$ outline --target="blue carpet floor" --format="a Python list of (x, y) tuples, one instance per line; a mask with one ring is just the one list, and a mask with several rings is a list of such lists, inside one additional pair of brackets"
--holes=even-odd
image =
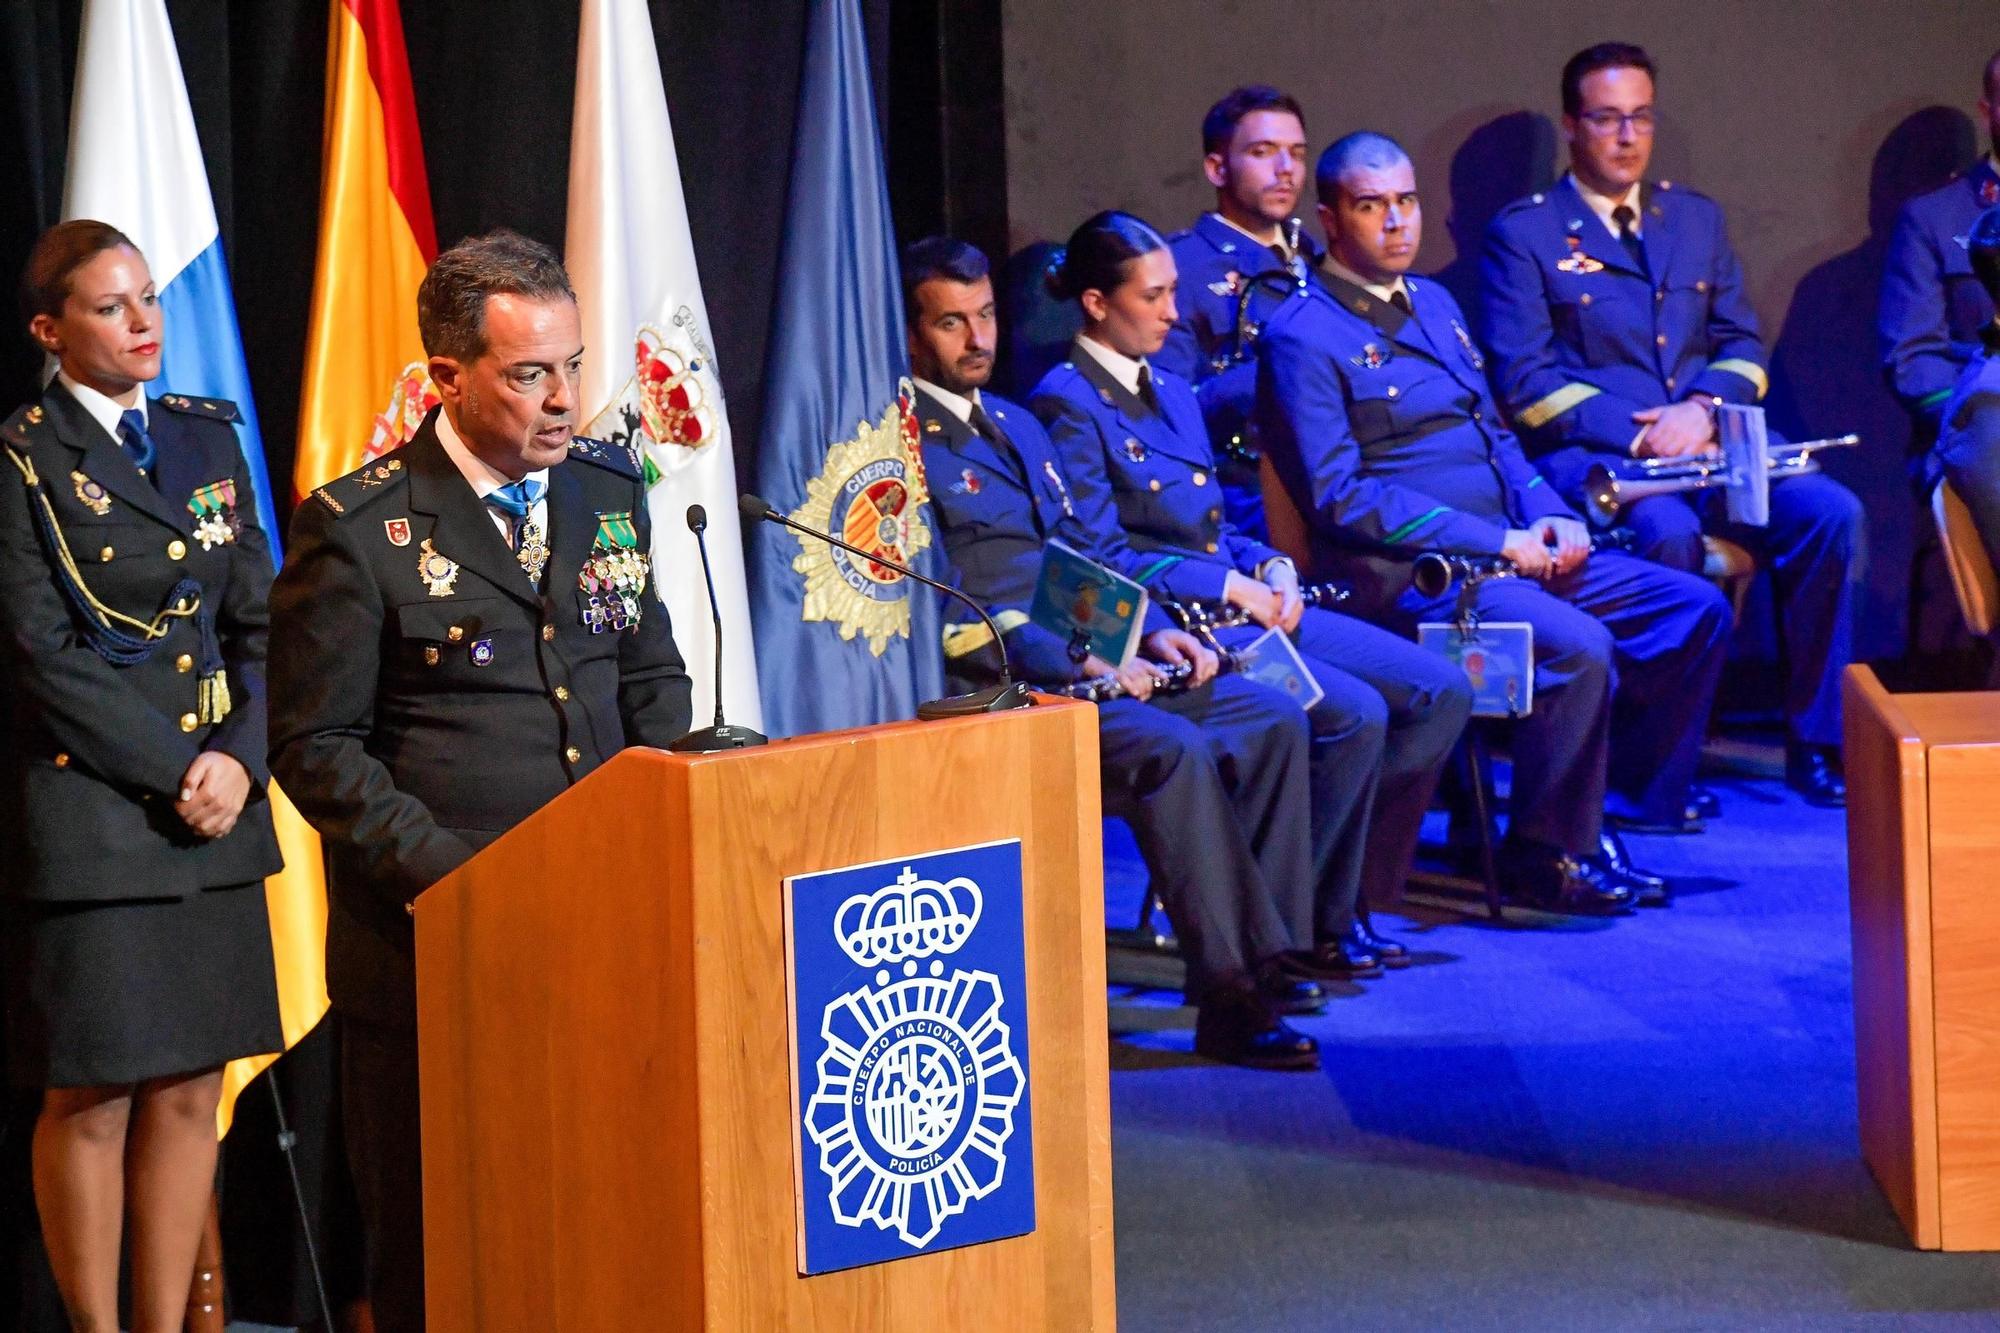
[[(1727, 815), (1701, 837), (1631, 840), (1640, 863), (1676, 876), (1683, 891), (1673, 907), (1601, 924), (1543, 917), (1497, 928), (1468, 900), (1418, 898), (1376, 921), (1419, 951), (1414, 968), (1350, 988), (1322, 1017), (1298, 1021), (1323, 1043), (1323, 1071), (1313, 1075), (1253, 1074), (1194, 1059), (1188, 1014), (1163, 995), (1113, 989), (1111, 1064), (1120, 1326), (1127, 1331), (1385, 1329), (2000, 1329), (2000, 1255), (1949, 1256), (1914, 1252), (1858, 1156), (1842, 815), (1808, 808), (1774, 780), (1717, 778)], [(1144, 876), (1127, 842), (1110, 838), (1107, 913), (1127, 925)]]

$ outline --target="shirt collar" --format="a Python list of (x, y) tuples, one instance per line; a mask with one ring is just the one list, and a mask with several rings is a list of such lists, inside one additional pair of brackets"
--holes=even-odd
[[(472, 452), (459, 435), (446, 412), (440, 407), (437, 412), (434, 429), (440, 444), (460, 473), (482, 501), (493, 492), (510, 483), (512, 479), (491, 466)], [(544, 468), (529, 473), (522, 479), (537, 481), (546, 490), (548, 469)]]
[(1615, 197), (1600, 193), (1585, 184), (1572, 171), (1569, 175), (1570, 182), (1583, 201), (1615, 237), (1619, 230), (1612, 217), (1613, 211), (1621, 205), (1630, 207), (1633, 215), (1632, 229), (1635, 234), (1643, 232), (1642, 213), (1640, 206), (1640, 183), (1635, 181), (1621, 196)]
[(1141, 372), (1147, 368), (1147, 362), (1142, 358), (1131, 358), (1086, 335), (1079, 335), (1075, 341), (1075, 347), (1088, 354), (1109, 373), (1130, 394), (1138, 396)]
[(1333, 275), (1350, 284), (1359, 287), (1378, 299), (1387, 302), (1397, 292), (1407, 293), (1407, 287), (1403, 276), (1399, 274), (1391, 284), (1371, 283), (1337, 261), (1329, 251), (1322, 262)]
[[(114, 441), (119, 439), (119, 427), (122, 414), (128, 409), (111, 398), (71, 377), (64, 371), (59, 370), (56, 378), (87, 413), (104, 428)], [(149, 427), (149, 403), (143, 391), (136, 394), (135, 410), (139, 411), (143, 422)]]
[(975, 387), (966, 395), (955, 393), (921, 377), (912, 376), (916, 385), (932, 397), (961, 423), (969, 424), (974, 406), (981, 406), (979, 390)]
[(1277, 239), (1268, 241), (1253, 234), (1218, 211), (1210, 213), (1214, 218), (1224, 226), (1245, 237), (1253, 244), (1262, 249), (1276, 251), (1280, 258), (1288, 262), (1294, 256), (1285, 243), (1285, 229), (1281, 227), (1276, 228)]

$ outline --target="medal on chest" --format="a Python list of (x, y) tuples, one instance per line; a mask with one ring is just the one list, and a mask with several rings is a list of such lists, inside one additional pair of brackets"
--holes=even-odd
[(1052, 460), (1044, 459), (1044, 470), (1061, 504), (1065, 516), (1074, 517), (1074, 511), (1070, 497), (1063, 479)]
[(518, 562), (532, 584), (539, 585), (551, 552), (541, 526), (530, 519), (524, 519), (516, 554)]
[(226, 478), (197, 489), (191, 496), (187, 507), (195, 519), (194, 535), (205, 551), (217, 545), (234, 544), (241, 527), (236, 511), (237, 497), (233, 478)]
[(427, 538), (421, 542), (418, 571), (426, 586), (428, 594), (433, 597), (447, 597), (453, 595), (460, 566), (436, 550), (431, 539)]
[(638, 537), (629, 511), (600, 513), (592, 549), (579, 571), (580, 621), (592, 634), (635, 628), (643, 614), (643, 596), (650, 570), (650, 558), (638, 549)]
[(1568, 248), (1568, 254), (1554, 265), (1557, 271), (1572, 274), (1592, 274), (1604, 270), (1604, 264), (1583, 252), (1581, 237), (1571, 234), (1564, 238)]
[(1458, 319), (1454, 318), (1451, 322), (1451, 326), (1471, 367), (1476, 370), (1483, 370), (1483, 358), (1466, 330)]
[(73, 471), (71, 475), (77, 499), (97, 516), (107, 515), (112, 507), (112, 501), (102, 484), (79, 471)]

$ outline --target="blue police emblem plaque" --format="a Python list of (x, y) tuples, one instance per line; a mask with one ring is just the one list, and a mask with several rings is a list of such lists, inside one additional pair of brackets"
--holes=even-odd
[(786, 891), (799, 1204), (798, 1271), (812, 1275), (1028, 1233), (1035, 1225), (1027, 1048), (1021, 844), (1012, 840), (787, 878)]

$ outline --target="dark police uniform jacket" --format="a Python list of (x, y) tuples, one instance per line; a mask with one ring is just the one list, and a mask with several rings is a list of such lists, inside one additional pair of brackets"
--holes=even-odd
[(1640, 185), (1641, 236), (1647, 271), (1643, 271), (1565, 177), (1547, 190), (1506, 206), (1489, 226), (1483, 257), (1483, 329), (1499, 394), (1523, 440), (1564, 496), (1576, 495), (1589, 466), (1609, 455), (1626, 458), (1639, 427), (1631, 414), (1699, 395), (1734, 403), (1756, 403), (1769, 388), (1765, 354), (1720, 207), (1699, 193), (1665, 183)]
[[(1081, 523), (1058, 454), (1032, 412), (982, 390), (979, 401), (1014, 449), (999, 448), (953, 414), (920, 386), (916, 398), (925, 470), (933, 502), (939, 509), (948, 559), (961, 587), (984, 606), (999, 627), (1010, 668), (1018, 677), (1039, 685), (1067, 684), (1080, 676), (1063, 638), (1029, 620), (1047, 543), (1056, 538), (1085, 556), (1109, 564), (1094, 534)], [(947, 631), (947, 667), (956, 684), (983, 683), (994, 678), (984, 626), (955, 626)], [(1163, 613), (1149, 605), (1146, 632), (1168, 627)]]
[(1325, 270), (1303, 299), (1290, 301), (1265, 331), (1259, 363), (1258, 417), (1268, 459), (1311, 533), (1310, 576), (1348, 578), (1355, 587), (1357, 614), (1386, 607), (1408, 586), (1410, 559), (1425, 550), (1496, 556), (1507, 532), (1546, 517), (1576, 517), (1526, 458), (1493, 402), (1480, 358), (1458, 305), (1442, 286), (1426, 279), (1405, 279), (1415, 312), (1411, 315)]
[[(336, 1006), (371, 1022), (407, 1026), (414, 1024), (413, 935), (407, 906), (419, 893), (629, 745), (665, 746), (687, 732), (691, 685), (651, 577), (640, 599), (644, 612), (633, 629), (592, 633), (578, 576), (599, 537), (601, 518), (627, 516), (641, 552), (651, 551), (643, 484), (629, 452), (579, 438), (566, 462), (548, 470), (548, 562), (539, 592), (436, 436), (435, 411), (406, 446), (312, 493), (294, 517), (287, 560), (273, 590), (272, 765), (286, 791), (324, 838), (329, 860), (328, 985)], [(419, 562), (432, 553), (457, 567), (448, 588), (424, 576)]]
[[(143, 622), (152, 620), (184, 578), (199, 585), (199, 613), (174, 619), (149, 656), (135, 665), (114, 666), (88, 645), (83, 618), (60, 590), (23, 476), (11, 460), (0, 464), (0, 608), (12, 742), (0, 763), (6, 808), (0, 814), (1, 879), (22, 897), (55, 902), (187, 895), (202, 889), (254, 883), (282, 867), (267, 796), (265, 670), (271, 560), (229, 402), (169, 395), (149, 400), (146, 427), (158, 450), (150, 483), (116, 441), (60, 383), (52, 381), (39, 403), (18, 411), (0, 431), (0, 444), (32, 466), (83, 583), (100, 603)], [(233, 831), (213, 840), (193, 834), (173, 809), (186, 769), (204, 750), (228, 753), (253, 779), (249, 798)], [(200, 716), (204, 619), (210, 620), (234, 706), (218, 724)], [(197, 537), (196, 495), (224, 482), (228, 539), (213, 527)]]
[(2000, 177), (1989, 155), (1943, 188), (1913, 198), (1903, 207), (1887, 250), (1877, 315), (1878, 338), (1888, 382), (1905, 407), (1934, 430), (1962, 372), (1980, 350), (1980, 332), (1994, 320), (1994, 303), (1971, 270), (1966, 240), (1975, 219), (1986, 209), (2000, 204)]
[(1231, 570), (1254, 575), (1281, 552), (1238, 531), (1225, 515), (1220, 485), (1194, 393), (1179, 375), (1151, 366), (1160, 415), (1153, 414), (1087, 351), (1080, 350), (1048, 373), (1034, 391), (1030, 406), (1058, 449), (1080, 518), (1107, 546), (1112, 566), (1157, 594), (1174, 600), (1220, 602)]
[(1319, 251), (1310, 237), (1302, 235), (1292, 265), (1211, 211), (1168, 241), (1178, 269), (1178, 320), (1161, 350), (1150, 360), (1152, 365), (1178, 375), (1193, 385), (1210, 441), (1218, 454), (1257, 453), (1255, 413), (1256, 391), (1255, 338), (1246, 327), (1242, 359), (1219, 371), (1214, 363), (1231, 352), (1237, 333), (1237, 310), (1245, 282), (1277, 269), (1289, 267), (1293, 279), (1286, 283), (1274, 277), (1253, 290), (1247, 311), (1249, 324), (1261, 329), (1284, 303), (1296, 296), (1319, 262)]

